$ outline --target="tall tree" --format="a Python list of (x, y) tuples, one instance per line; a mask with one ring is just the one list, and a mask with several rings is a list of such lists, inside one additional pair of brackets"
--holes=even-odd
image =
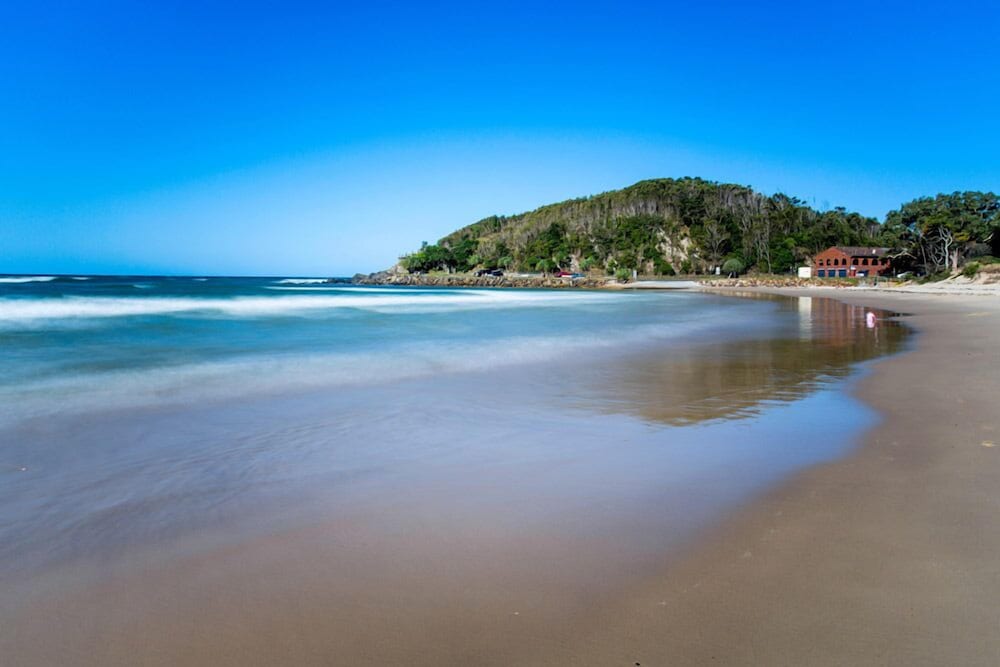
[(948, 270), (957, 270), (960, 261), (981, 244), (991, 244), (1000, 230), (1000, 199), (992, 192), (955, 192), (916, 199), (887, 214), (883, 237), (893, 240), (900, 254), (912, 257), (930, 273)]

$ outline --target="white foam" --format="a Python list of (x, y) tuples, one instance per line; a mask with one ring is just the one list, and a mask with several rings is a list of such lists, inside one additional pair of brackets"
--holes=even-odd
[(56, 276), (26, 276), (22, 277), (0, 277), (0, 283), (19, 283), (42, 282), (48, 282), (56, 279)]
[(46, 323), (53, 324), (60, 320), (156, 315), (201, 314), (210, 316), (255, 317), (305, 315), (348, 309), (363, 309), (387, 314), (436, 312), (455, 309), (508, 307), (539, 307), (577, 303), (593, 303), (612, 299), (616, 295), (591, 292), (572, 293), (480, 290), (464, 290), (455, 292), (393, 293), (385, 295), (365, 294), (358, 296), (347, 294), (330, 294), (263, 297), (207, 298), (170, 297), (79, 297), (24, 299), (0, 299), (0, 326), (15, 326), (19, 324)]
[(320, 284), (328, 282), (328, 279), (322, 278), (287, 278), (281, 280), (275, 281), (279, 284)]

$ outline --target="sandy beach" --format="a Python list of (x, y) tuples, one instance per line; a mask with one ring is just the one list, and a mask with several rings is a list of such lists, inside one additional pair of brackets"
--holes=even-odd
[[(95, 545), (102, 559), (83, 561), (23, 593), (0, 637), (8, 664), (166, 665), (379, 664), (406, 665), (996, 664), (999, 660), (1000, 533), (995, 526), (1000, 500), (1000, 425), (997, 420), (1000, 302), (988, 297), (812, 289), (780, 294), (829, 298), (901, 314), (918, 333), (907, 352), (869, 362), (869, 373), (847, 385), (882, 417), (853, 452), (826, 463), (805, 463), (775, 485), (752, 488), (713, 519), (692, 517), (711, 508), (707, 498), (790, 458), (789, 443), (810, 438), (845, 439), (827, 429), (849, 402), (831, 402), (821, 428), (816, 413), (770, 432), (781, 447), (766, 455), (767, 441), (747, 441), (752, 457), (687, 486), (672, 487), (664, 472), (657, 448), (608, 449), (608, 457), (568, 450), (546, 459), (508, 452), (466, 462), (455, 458), (416, 476), (325, 500), (332, 515), (219, 546), (201, 545), (188, 556), (167, 556), (155, 547), (118, 556)], [(755, 398), (753, 388), (772, 383), (776, 368), (796, 386), (813, 367), (843, 367), (853, 347), (803, 343), (757, 346), (755, 367), (734, 356), (732, 368), (716, 364), (746, 344), (737, 341), (693, 356), (622, 366), (621, 393), (637, 378), (648, 398), (665, 397), (637, 409), (647, 422), (686, 423), (691, 417), (670, 407), (736, 387), (765, 404), (786, 390)], [(568, 432), (591, 428), (577, 418), (537, 423), (578, 443)], [(506, 413), (494, 397), (454, 409)], [(739, 421), (719, 436), (738, 441)], [(386, 404), (400, 405), (415, 392), (402, 391)], [(635, 443), (650, 439), (650, 430), (635, 431)], [(226, 419), (244, 422), (252, 409)], [(685, 536), (664, 542), (663, 531)], [(827, 309), (812, 302), (811, 317)], [(295, 415), (296, 400), (281, 409)]]
[[(968, 7), (941, 3), (470, 3), (153, 3), (6, 3), (0, 13), (0, 560), (0, 667), (403, 667), (1000, 666), (1000, 38), (1000, 0)], [(929, 81), (947, 81), (947, 93), (924, 94)]]
[(792, 295), (829, 296), (849, 302), (909, 313), (907, 320), (919, 333), (913, 351), (881, 361), (857, 384), (857, 393), (884, 417), (854, 455), (803, 473), (737, 514), (686, 555), (594, 620), (586, 640), (564, 652), (541, 656), (532, 664), (554, 664), (979, 665), (1000, 664), (1000, 418), (1000, 300), (991, 297), (815, 289), (780, 291)]

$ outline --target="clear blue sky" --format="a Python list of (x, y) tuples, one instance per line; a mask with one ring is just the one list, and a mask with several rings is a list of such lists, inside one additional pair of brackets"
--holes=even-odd
[(1000, 189), (1000, 11), (994, 3), (843, 2), (517, 3), (182, 3), (12, 2), (0, 4), (0, 272), (118, 272), (330, 275), (376, 270), (392, 263), (398, 254), (489, 214), (518, 212), (545, 203), (620, 187), (644, 178), (695, 175), (794, 194), (822, 207), (840, 205), (878, 217), (912, 197), (959, 189)]

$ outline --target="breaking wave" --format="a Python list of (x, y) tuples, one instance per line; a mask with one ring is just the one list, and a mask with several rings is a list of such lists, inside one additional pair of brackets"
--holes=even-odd
[(47, 282), (55, 280), (56, 276), (10, 276), (6, 277), (0, 277), (0, 283), (19, 283), (42, 282)]
[(79, 297), (20, 299), (0, 299), (0, 325), (7, 327), (42, 322), (54, 324), (61, 320), (183, 314), (212, 316), (257, 317), (320, 314), (347, 309), (363, 309), (388, 314), (396, 313), (435, 312), (446, 310), (471, 308), (542, 307), (555, 304), (592, 303), (610, 300), (614, 295), (590, 293), (537, 293), (478, 290), (463, 290), (452, 292), (430, 292), (416, 293), (388, 292), (381, 296), (370, 292), (356, 295), (352, 293), (284, 296), (253, 296), (226, 298), (154, 297)]

